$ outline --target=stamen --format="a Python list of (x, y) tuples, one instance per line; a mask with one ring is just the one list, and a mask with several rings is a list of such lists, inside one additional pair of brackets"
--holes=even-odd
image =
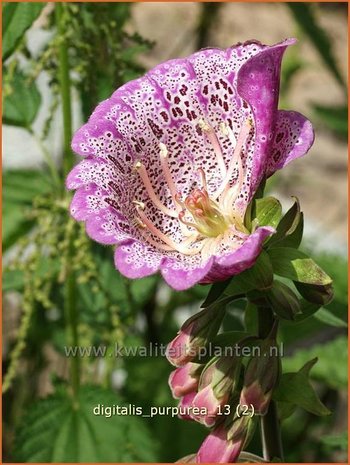
[(185, 215), (185, 211), (184, 210), (179, 213), (178, 217), (181, 223), (182, 223), (187, 226), (194, 228), (198, 231), (198, 229), (197, 225), (193, 222), (188, 221), (184, 219)]
[(249, 134), (251, 128), (251, 124), (249, 120), (245, 120), (247, 121), (243, 124), (235, 147), (233, 155), (230, 161), (226, 175), (224, 179), (221, 184), (217, 190), (213, 195), (216, 200), (222, 193), (225, 189), (227, 185), (230, 181), (232, 175), (237, 161), (239, 166), (238, 165), (239, 175), (240, 175), (242, 170), (242, 166), (243, 165), (239, 164), (240, 157), (244, 142)]
[(186, 209), (186, 207), (185, 203), (181, 200), (180, 193), (177, 193), (175, 196), (175, 200), (179, 206), (183, 209)]
[(205, 133), (213, 148), (216, 156), (219, 168), (223, 177), (226, 175), (226, 167), (223, 156), (222, 150), (218, 139), (216, 134), (214, 130), (205, 120), (201, 119), (197, 122), (200, 128)]
[(161, 143), (159, 144), (160, 152), (160, 156), (161, 164), (165, 178), (169, 188), (173, 201), (178, 210), (178, 208), (179, 208), (176, 203), (176, 198), (177, 190), (171, 174), (168, 162), (168, 151), (165, 145), (166, 144)]
[[(187, 255), (193, 255), (199, 252), (197, 249), (189, 249), (181, 244), (183, 243), (177, 244), (169, 237), (160, 231), (151, 221), (144, 213), (140, 206), (136, 206), (136, 209), (139, 215), (141, 221), (149, 230), (153, 235), (157, 237), (170, 247), (170, 250), (174, 250)], [(154, 241), (153, 245), (156, 245), (158, 242)], [(159, 246), (164, 246), (164, 244), (159, 244)], [(148, 236), (146, 236), (147, 240), (148, 240)]]
[(206, 176), (204, 170), (201, 168), (198, 169), (198, 170), (201, 180), (201, 182), (203, 189), (207, 191), (208, 189), (207, 185)]
[(137, 161), (134, 166), (134, 168), (139, 174), (147, 192), (150, 198), (156, 207), (164, 213), (169, 216), (174, 218), (178, 217), (176, 211), (170, 209), (165, 206), (161, 201), (155, 192), (148, 176), (147, 171), (144, 165), (139, 161)]

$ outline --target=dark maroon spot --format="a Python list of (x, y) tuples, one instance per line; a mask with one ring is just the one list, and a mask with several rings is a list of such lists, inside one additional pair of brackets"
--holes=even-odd
[(281, 132), (277, 134), (276, 139), (276, 143), (278, 143), (283, 139), (284, 135), (284, 134), (285, 133)]
[(275, 161), (276, 162), (280, 159), (281, 155), (281, 151), (279, 150), (275, 151), (275, 152), (273, 156), (273, 158)]
[(163, 119), (163, 120), (167, 122), (169, 119), (168, 114), (164, 111), (163, 110), (160, 114)]
[(203, 94), (206, 95), (208, 94), (208, 85), (205, 85), (203, 88)]
[[(107, 158), (117, 167), (119, 171), (123, 173), (125, 172), (124, 169), (117, 159), (113, 157), (110, 155), (108, 155)], [(103, 167), (102, 171), (104, 169)]]
[(180, 98), (177, 96), (174, 97), (174, 102), (175, 104), (179, 104), (180, 102)]
[(179, 91), (182, 96), (186, 95), (188, 88), (187, 86), (183, 84), (180, 90)]
[(221, 77), (220, 82), (224, 88), (225, 89), (227, 89), (228, 86), (226, 82), (225, 82)]
[(163, 130), (153, 121), (149, 118), (147, 120), (150, 127), (155, 136), (159, 139), (163, 136)]

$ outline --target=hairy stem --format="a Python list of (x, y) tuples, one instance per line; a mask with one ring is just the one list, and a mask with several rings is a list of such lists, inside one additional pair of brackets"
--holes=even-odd
[[(261, 431), (263, 454), (265, 460), (270, 461), (276, 458), (283, 462), (283, 450), (281, 436), (280, 423), (279, 421), (276, 403), (272, 400), (269, 405), (267, 413), (261, 417)], [(272, 310), (268, 307), (258, 307), (258, 336), (262, 338), (266, 338), (274, 325), (275, 321)]]

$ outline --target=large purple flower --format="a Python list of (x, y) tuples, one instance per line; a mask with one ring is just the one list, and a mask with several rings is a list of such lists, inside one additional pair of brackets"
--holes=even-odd
[(129, 278), (140, 278), (160, 271), (168, 284), (179, 291), (198, 283), (208, 283), (225, 279), (252, 266), (261, 250), (264, 239), (274, 231), (270, 227), (260, 227), (251, 233), (244, 225), (245, 211), (262, 179), (308, 151), (314, 139), (311, 123), (299, 113), (277, 110), (281, 59), (287, 46), (294, 43), (293, 38), (273, 46), (266, 46), (254, 41), (224, 49), (213, 48), (202, 50), (186, 58), (168, 61), (154, 68), (141, 78), (127, 83), (97, 107), (87, 123), (75, 134), (72, 145), (74, 151), (87, 158), (76, 166), (68, 176), (67, 187), (76, 191), (70, 208), (74, 219), (85, 222), (88, 235), (100, 243), (117, 245), (115, 256), (116, 269)]

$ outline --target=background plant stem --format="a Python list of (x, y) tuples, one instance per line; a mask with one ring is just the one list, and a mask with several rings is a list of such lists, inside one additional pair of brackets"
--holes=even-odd
[(70, 148), (72, 136), (72, 123), (71, 100), (68, 49), (65, 36), (66, 32), (65, 23), (65, 17), (67, 5), (63, 3), (56, 3), (55, 6), (56, 21), (58, 40), (58, 53), (59, 63), (58, 68), (62, 108), (63, 124), (63, 147), (64, 151), (63, 166), (64, 175), (68, 174), (72, 167), (74, 162), (74, 157), (71, 148)]
[[(58, 40), (58, 64), (60, 91), (61, 97), (63, 125), (63, 168), (65, 177), (71, 169), (74, 161), (73, 154), (70, 147), (72, 136), (71, 92), (70, 85), (68, 48), (65, 38), (65, 17), (67, 4), (59, 3), (55, 3), (55, 12)], [(74, 224), (70, 220), (67, 225), (67, 244), (65, 262), (64, 307), (64, 313), (66, 321), (67, 343), (75, 346), (79, 346), (78, 325), (78, 318), (76, 300), (76, 280), (75, 273), (71, 266), (72, 261), (71, 258), (74, 254)], [(73, 394), (73, 398), (76, 404), (80, 385), (80, 362), (79, 357), (71, 357), (70, 362), (70, 380)]]
[[(270, 461), (277, 457), (282, 461), (284, 460), (280, 426), (276, 403), (272, 400), (269, 405), (266, 415), (262, 416), (260, 421), (263, 455), (265, 460)], [(266, 338), (270, 332), (275, 322), (272, 310), (268, 307), (258, 307), (258, 336), (262, 338)]]

